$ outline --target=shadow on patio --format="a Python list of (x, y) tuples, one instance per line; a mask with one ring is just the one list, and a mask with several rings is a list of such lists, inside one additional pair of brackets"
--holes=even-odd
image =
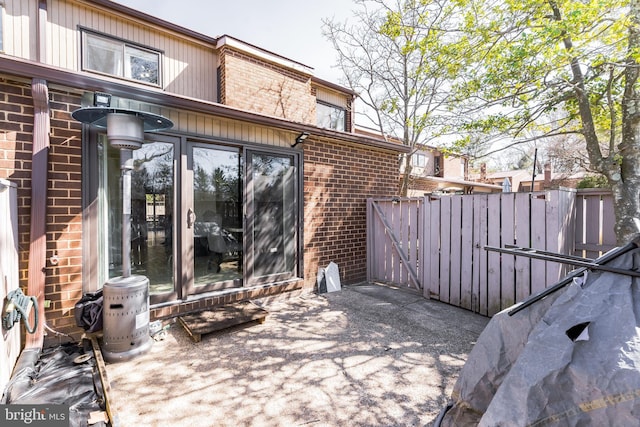
[(325, 426), (402, 426), (431, 424), (447, 401), (458, 373), (477, 338), (489, 319), (442, 303), (426, 300), (417, 292), (374, 284), (344, 286), (341, 292), (326, 294), (309, 294), (290, 300), (272, 302), (264, 306), (270, 313), (265, 322), (203, 336), (201, 342), (195, 344), (177, 322), (172, 325), (165, 340), (155, 343), (149, 352), (130, 361), (106, 365), (111, 386), (111, 404), (116, 410), (120, 426), (285, 426), (302, 425)]

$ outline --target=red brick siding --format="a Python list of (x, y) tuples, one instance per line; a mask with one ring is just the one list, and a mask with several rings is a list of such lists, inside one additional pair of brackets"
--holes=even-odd
[(311, 84), (310, 77), (265, 62), (228, 48), (223, 48), (220, 53), (221, 61), (220, 73), (221, 81), (221, 100), (225, 105), (249, 111), (287, 119), (298, 122), (315, 124), (315, 99), (311, 93)]
[[(338, 263), (343, 283), (352, 283), (366, 279), (366, 198), (371, 197), (383, 197), (395, 195), (397, 187), (397, 154), (360, 147), (310, 139), (304, 145), (304, 198), (305, 288), (313, 288), (319, 267), (324, 267), (331, 261)], [(45, 311), (47, 324), (58, 331), (78, 336), (81, 331), (74, 326), (73, 307), (82, 294), (82, 278), (81, 125), (70, 117), (70, 113), (80, 106), (80, 97), (73, 94), (50, 90), (51, 126), (48, 174), (47, 227), (47, 258), (45, 294), (52, 306)], [(33, 111), (30, 84), (0, 77), (0, 176), (18, 184), (20, 283), (23, 288), (27, 287), (28, 253), (30, 237), (31, 158), (33, 131)], [(186, 305), (154, 309), (152, 316), (163, 317), (190, 310)], [(198, 301), (197, 308), (226, 301), (222, 297), (215, 300), (210, 298)], [(59, 263), (54, 266), (48, 260), (53, 255), (58, 255)], [(278, 290), (290, 292), (298, 287), (294, 284), (289, 288)], [(50, 334), (49, 339), (57, 339)]]
[[(78, 107), (81, 99), (77, 96), (50, 90), (51, 125), (48, 174), (48, 191), (46, 224), (47, 240), (47, 260), (45, 288), (45, 298), (51, 301), (51, 305), (45, 312), (47, 325), (63, 333), (78, 333), (73, 317), (73, 306), (82, 294), (82, 217), (81, 194), (81, 143), (80, 124), (71, 118), (70, 113)], [(19, 243), (21, 249), (19, 255), (20, 283), (24, 290), (27, 286), (30, 238), (31, 192), (31, 156), (33, 136), (33, 110), (30, 85), (0, 77), (0, 125), (3, 132), (0, 136), (0, 176), (16, 183), (18, 187)], [(55, 253), (60, 260), (57, 266), (51, 265), (48, 261)]]
[(309, 288), (314, 287), (319, 267), (325, 267), (332, 261), (338, 264), (342, 283), (354, 283), (366, 279), (366, 199), (370, 197), (388, 197), (397, 194), (397, 154), (341, 144), (307, 140), (304, 145), (304, 242), (305, 248), (304, 261), (305, 287)]
[(426, 193), (430, 193), (434, 192), (438, 190), (438, 183), (430, 180), (423, 179), (416, 177), (411, 177), (409, 184), (409, 189), (415, 191)]

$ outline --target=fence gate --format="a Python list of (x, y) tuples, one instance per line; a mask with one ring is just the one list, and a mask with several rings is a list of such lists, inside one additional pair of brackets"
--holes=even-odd
[(486, 251), (485, 246), (501, 247), (511, 245), (561, 253), (571, 253), (574, 241), (573, 224), (575, 190), (555, 190), (538, 193), (506, 193), (446, 196), (439, 198), (410, 198), (368, 201), (368, 280), (381, 281), (402, 286), (413, 286), (421, 289), (426, 297), (436, 299), (489, 316), (520, 301), (554, 283), (566, 274), (567, 267), (557, 263)]
[(424, 229), (423, 217), (420, 213), (423, 206), (423, 200), (419, 198), (404, 198), (389, 200), (377, 200), (369, 199), (367, 203), (367, 274), (369, 280), (377, 280), (397, 284), (407, 284), (422, 290), (422, 283), (418, 275), (418, 262), (419, 246)]

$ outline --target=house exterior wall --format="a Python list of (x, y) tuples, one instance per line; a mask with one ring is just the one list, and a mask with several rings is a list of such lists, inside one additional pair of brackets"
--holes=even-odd
[[(81, 40), (79, 28), (83, 28), (162, 52), (162, 89), (169, 92), (213, 102), (217, 100), (216, 70), (218, 59), (217, 53), (211, 46), (185, 36), (181, 36), (132, 19), (122, 14), (115, 14), (99, 5), (67, 0), (48, 0), (47, 5), (47, 21), (44, 26), (46, 35), (43, 39), (44, 62), (50, 65), (74, 71), (81, 71)], [(4, 51), (9, 55), (34, 61), (39, 61), (39, 40), (37, 23), (38, 11), (38, 0), (6, 0), (3, 41)]]
[(304, 259), (305, 287), (313, 289), (319, 268), (325, 267), (332, 261), (338, 264), (342, 282), (353, 283), (366, 279), (366, 199), (370, 197), (388, 197), (397, 193), (397, 153), (364, 149), (360, 147), (339, 144), (321, 140), (306, 142), (304, 148), (304, 244), (305, 250)]
[[(50, 69), (63, 83), (47, 83), (49, 94), (50, 126), (47, 171), (45, 298), (50, 304), (45, 309), (47, 325), (60, 332), (78, 337), (82, 331), (74, 325), (74, 306), (86, 289), (92, 260), (85, 243), (96, 230), (87, 219), (90, 209), (85, 204), (86, 154), (83, 150), (83, 126), (71, 117), (72, 111), (88, 105), (93, 91), (116, 88), (112, 106), (161, 114), (174, 122), (170, 135), (206, 142), (219, 142), (256, 148), (280, 147), (300, 154), (303, 159), (303, 286), (308, 292), (314, 288), (318, 269), (333, 261), (338, 263), (344, 284), (366, 279), (366, 198), (396, 195), (398, 150), (382, 140), (314, 127), (317, 86), (312, 88), (310, 75), (285, 67), (281, 67), (223, 47), (220, 55), (200, 41), (136, 21), (98, 4), (94, 8), (79, 0), (48, 0), (47, 7), (46, 38), (37, 40), (37, 1), (6, 0), (5, 40), (7, 49), (0, 57), (0, 67), (7, 71), (11, 57), (30, 60), (29, 64), (20, 63), (20, 67), (34, 69), (39, 57), (39, 41), (46, 40), (46, 69), (35, 71), (39, 80)], [(30, 75), (3, 71), (0, 75), (0, 176), (18, 184), (20, 287), (28, 286), (31, 230), (32, 152), (34, 136), (34, 110)], [(166, 59), (175, 60), (176, 68), (171, 81), (163, 90), (79, 70), (80, 50), (77, 23), (91, 29), (164, 50)], [(151, 308), (152, 319), (297, 289), (299, 284), (285, 284), (278, 288), (238, 289), (235, 294), (210, 295)], [(216, 93), (208, 88), (210, 83), (215, 87), (215, 71), (220, 59), (223, 100), (229, 108), (215, 104)], [(294, 150), (290, 146), (302, 129), (312, 135)], [(349, 109), (352, 94), (346, 93), (344, 98)], [(336, 91), (329, 101), (341, 101)]]
[[(411, 171), (413, 176), (435, 176), (435, 164), (434, 160), (435, 156), (435, 152), (432, 150), (420, 150), (415, 153), (416, 154), (424, 155), (425, 159), (425, 167), (419, 166), (414, 163)], [(403, 172), (405, 164), (403, 161), (401, 164), (401, 172)]]
[(187, 111), (164, 105), (152, 104), (125, 98), (116, 98), (111, 101), (119, 108), (123, 108), (149, 112), (161, 115), (171, 120), (174, 125), (170, 131), (202, 137), (214, 138), (226, 141), (240, 141), (280, 147), (290, 147), (292, 142), (299, 133), (275, 129), (249, 122), (222, 118), (196, 111)]
[[(386, 197), (394, 194), (397, 184), (394, 177), (397, 153), (338, 143), (334, 141), (310, 138), (304, 145), (304, 288), (310, 291), (314, 289), (319, 268), (326, 267), (330, 261), (337, 262), (343, 283), (353, 283), (366, 279), (366, 198), (371, 197)], [(46, 228), (47, 238), (45, 299), (51, 302), (46, 311), (47, 324), (54, 329), (63, 333), (78, 335), (80, 331), (75, 325), (73, 307), (83, 294), (83, 236), (82, 179), (81, 125), (70, 116), (81, 104), (81, 91), (50, 89), (51, 129), (49, 156), (47, 211)], [(0, 176), (18, 184), (20, 263), (20, 284), (25, 289), (28, 277), (28, 250), (30, 241), (31, 155), (33, 135), (33, 111), (30, 82), (14, 76), (2, 75), (0, 79), (0, 124), (3, 130), (0, 136)], [(163, 307), (152, 310), (152, 318), (170, 316), (182, 311), (202, 309), (212, 304), (230, 303), (234, 299), (230, 297), (216, 299), (211, 297), (206, 300), (194, 301), (182, 307)], [(266, 296), (264, 291), (248, 290), (233, 297), (238, 300)], [(58, 265), (53, 265), (48, 259), (57, 255)], [(219, 121), (233, 128), (231, 121)]]
[(417, 178), (410, 181), (410, 187), (407, 196), (410, 197), (421, 197), (425, 195), (438, 191), (439, 187), (437, 182), (431, 181), (424, 179)]
[(460, 157), (454, 156), (441, 156), (441, 162), (443, 162), (443, 172), (442, 177), (447, 178), (465, 179), (464, 166), (465, 159)]
[(254, 112), (287, 119), (295, 122), (314, 124), (316, 120), (315, 113), (315, 98), (311, 93), (311, 79), (309, 75), (282, 68), (228, 47), (222, 47), (220, 54), (222, 59), (220, 65), (224, 83), (224, 90), (221, 100), (223, 104), (233, 107)]
[[(47, 245), (47, 261), (54, 255), (59, 259), (57, 266), (46, 262), (45, 298), (50, 302), (50, 307), (46, 309), (47, 323), (58, 331), (77, 332), (73, 315), (73, 307), (82, 294), (82, 197), (81, 188), (82, 176), (80, 124), (71, 118), (71, 112), (80, 106), (80, 94), (50, 89), (51, 127), (50, 138), (46, 227)], [(30, 82), (9, 76), (0, 76), (0, 166), (0, 176), (16, 183), (18, 190), (19, 275), (21, 288), (26, 288), (28, 276), (28, 262), (30, 242), (31, 210), (31, 166), (34, 114)]]
[(37, 58), (38, 49), (37, 30), (38, 1), (7, 0), (3, 2), (4, 6), (3, 33), (3, 51), (10, 55), (35, 61)]
[(342, 108), (347, 109), (350, 107), (348, 98), (342, 93), (314, 85), (313, 88), (315, 92), (316, 99)]

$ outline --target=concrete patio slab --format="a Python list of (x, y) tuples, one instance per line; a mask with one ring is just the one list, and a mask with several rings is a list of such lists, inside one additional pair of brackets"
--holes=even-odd
[(252, 324), (202, 336), (202, 342), (195, 343), (177, 323), (171, 326), (165, 340), (155, 343), (149, 352), (130, 361), (106, 365), (107, 373), (111, 386), (111, 404), (116, 410), (120, 426), (383, 426), (419, 426), (430, 425), (446, 402), (459, 372), (477, 338), (489, 319), (439, 302), (427, 300), (415, 291), (374, 284), (346, 285), (338, 292), (319, 295), (308, 294), (284, 301), (272, 301), (262, 306), (270, 312), (263, 324)]

